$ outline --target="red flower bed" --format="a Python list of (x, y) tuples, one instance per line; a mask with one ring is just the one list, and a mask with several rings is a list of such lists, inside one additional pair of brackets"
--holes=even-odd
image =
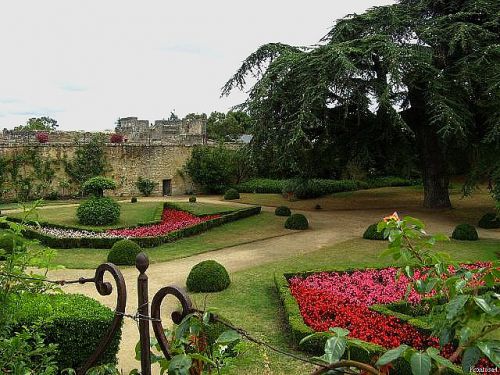
[(200, 217), (198, 217), (186, 212), (172, 209), (165, 209), (162, 215), (162, 219), (161, 223), (157, 224), (127, 229), (119, 229), (109, 230), (106, 232), (114, 236), (125, 237), (151, 237), (164, 235), (177, 230), (188, 227), (220, 217), (220, 215), (215, 215)]
[[(407, 287), (411, 281), (402, 274), (396, 281), (397, 268), (386, 268), (377, 270), (370, 269), (357, 271), (350, 273), (317, 273), (304, 278), (294, 277), (289, 280), (290, 290), (299, 305), (300, 311), (305, 323), (315, 331), (326, 331), (331, 327), (341, 327), (350, 330), (350, 337), (377, 344), (389, 349), (397, 347), (402, 344), (406, 344), (420, 350), (430, 346), (439, 347), (439, 340), (435, 337), (424, 334), (411, 325), (396, 318), (372, 311), (368, 307), (374, 304), (387, 304), (403, 300)], [(408, 298), (411, 303), (418, 303), (422, 297), (413, 290)], [(448, 356), (452, 354), (453, 348), (448, 346), (442, 351), (443, 355)], [(422, 278), (421, 274), (417, 271), (414, 278)], [(479, 267), (485, 264), (477, 263), (474, 267)]]

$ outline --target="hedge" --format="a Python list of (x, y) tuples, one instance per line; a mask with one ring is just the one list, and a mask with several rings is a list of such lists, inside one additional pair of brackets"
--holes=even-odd
[(320, 196), (334, 193), (373, 188), (403, 186), (411, 186), (421, 184), (421, 180), (404, 178), (400, 177), (389, 176), (385, 177), (372, 178), (365, 181), (349, 180), (319, 179), (302, 180), (300, 179), (270, 179), (262, 178), (252, 179), (234, 186), (240, 193), (272, 193), (276, 194), (289, 193), (294, 193), (296, 198), (302, 199), (319, 197)]
[[(292, 344), (301, 350), (316, 355), (320, 355), (324, 354), (324, 347), (327, 337), (320, 337), (311, 339), (300, 345), (299, 344), (302, 339), (315, 332), (310, 327), (306, 325), (303, 319), (298, 305), (289, 288), (289, 279), (295, 276), (304, 277), (321, 271), (314, 271), (314, 272), (274, 274), (274, 280), (277, 291), (284, 308), (285, 321), (289, 329), (290, 337)], [(379, 345), (352, 338), (347, 341), (357, 344), (350, 346), (350, 359), (370, 364), (373, 364), (378, 357), (387, 351), (387, 349)], [(402, 359), (398, 359), (393, 363), (394, 367), (391, 371), (391, 374), (397, 374), (410, 375), (412, 374), (409, 364)], [(411, 324), (416, 323), (416, 328), (428, 332), (429, 326), (421, 324), (424, 322), (409, 316), (407, 321)], [(384, 306), (378, 305), (374, 305), (374, 310), (383, 313), (387, 313), (391, 315), (405, 317), (405, 314), (399, 314), (387, 308), (383, 309)], [(461, 369), (457, 366), (456, 371), (451, 370), (447, 370), (445, 374), (462, 374)], [(346, 269), (344, 270), (331, 270), (331, 272), (352, 272), (357, 269)]]
[[(114, 312), (93, 299), (79, 294), (24, 294), (9, 302), (13, 304), (11, 311), (15, 311), (15, 331), (23, 326), (29, 326), (36, 322), (41, 322), (41, 328), (45, 335), (45, 342), (58, 344), (57, 364), (60, 369), (71, 368), (75, 369), (81, 366), (90, 356), (94, 351), (104, 334), (110, 326), (114, 317)], [(121, 327), (105, 352), (99, 360), (98, 364), (117, 363), (117, 354), (121, 337)]]
[[(149, 248), (158, 246), (164, 243), (172, 242), (184, 237), (195, 235), (217, 226), (261, 213), (261, 206), (246, 208), (234, 211), (220, 211), (225, 213), (220, 217), (199, 223), (195, 225), (171, 232), (163, 236), (149, 237), (133, 237), (133, 241), (143, 248)], [(123, 238), (59, 238), (45, 234), (29, 228), (23, 230), (23, 235), (28, 238), (38, 240), (45, 245), (52, 248), (91, 248), (108, 249), (112, 247), (114, 243)], [(175, 208), (173, 203), (165, 202), (164, 207), (170, 207)], [(144, 225), (154, 224), (158, 222), (142, 223)]]

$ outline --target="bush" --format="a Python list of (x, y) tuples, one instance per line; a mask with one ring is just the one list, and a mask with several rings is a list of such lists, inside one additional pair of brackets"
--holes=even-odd
[(278, 216), (290, 216), (291, 214), (291, 210), (286, 206), (280, 206), (275, 209), (275, 215)]
[(136, 186), (138, 189), (145, 197), (150, 196), (158, 184), (158, 183), (154, 181), (149, 179), (145, 179), (141, 177), (140, 176), (137, 182), (136, 181)]
[(47, 200), (58, 200), (60, 197), (59, 193), (56, 191), (52, 191), (46, 195), (45, 198)]
[(500, 228), (500, 218), (494, 213), (486, 213), (480, 220), (478, 224), (479, 227), (485, 229), (496, 229)]
[(460, 224), (455, 227), (455, 228), (452, 234), (452, 238), (457, 240), (470, 241), (476, 241), (479, 239), (478, 234), (474, 226), (473, 226), (469, 224)]
[[(93, 352), (102, 338), (103, 333), (109, 328), (114, 317), (114, 312), (93, 299), (79, 294), (30, 294), (26, 293), (10, 302), (14, 305), (9, 311), (14, 311), (16, 324), (14, 330), (19, 332), (23, 326), (31, 326), (36, 322), (41, 321), (41, 330), (45, 335), (45, 343), (58, 344), (58, 351), (57, 362), (59, 369), (80, 367)], [(121, 329), (119, 329), (116, 336), (112, 339), (110, 344), (98, 362), (98, 364), (115, 363), (121, 336)]]
[(282, 180), (266, 179), (263, 178), (259, 179), (252, 179), (239, 184), (234, 187), (241, 193), (268, 193), (281, 194), (283, 190), (284, 186), (289, 180)]
[(140, 246), (135, 242), (131, 240), (123, 239), (115, 242), (108, 254), (107, 261), (113, 263), (117, 265), (135, 265), (135, 261), (137, 256), (142, 250)]
[(236, 189), (232, 188), (230, 188), (225, 192), (224, 197), (225, 200), (232, 200), (241, 198), (239, 193)]
[(82, 187), (84, 194), (89, 194), (98, 197), (102, 197), (104, 194), (104, 190), (112, 190), (116, 188), (116, 184), (114, 180), (104, 177), (100, 176), (96, 176), (91, 178), (83, 183)]
[(111, 135), (110, 140), (111, 143), (123, 143), (124, 138), (122, 134), (115, 133)]
[(187, 289), (192, 292), (217, 292), (226, 289), (230, 284), (230, 280), (229, 275), (225, 268), (219, 263), (213, 260), (207, 260), (199, 263), (192, 268), (188, 276), (186, 283)]
[(189, 202), (191, 203), (195, 203), (197, 200), (196, 196), (190, 196), (189, 198)]
[(116, 223), (118, 221), (120, 214), (120, 206), (114, 199), (107, 197), (92, 197), (80, 204), (77, 210), (77, 217), (80, 224), (87, 225), (108, 225)]
[(309, 224), (307, 218), (302, 214), (293, 214), (286, 220), (284, 225), (286, 229), (304, 230), (308, 228)]
[(377, 225), (379, 224), (372, 224), (366, 229), (363, 235), (364, 240), (365, 239), (372, 240), (385, 240), (384, 235), (383, 237), (383, 232), (378, 232), (377, 229)]
[(137, 203), (138, 201), (137, 197), (132, 197), (131, 199), (131, 203)]
[(288, 196), (292, 195), (298, 199), (305, 199), (321, 197), (322, 196), (339, 192), (354, 191), (359, 189), (359, 182), (352, 180), (338, 180), (316, 179), (307, 180), (299, 179), (292, 180), (289, 180), (284, 184), (282, 192), (283, 194)]
[(389, 176), (384, 177), (378, 177), (370, 179), (367, 182), (368, 188), (392, 187), (411, 186), (419, 185), (423, 181), (416, 179), (410, 179), (399, 177)]
[[(7, 254), (12, 254), (14, 247), (18, 245), (21, 241), (16, 236), (8, 232), (1, 235), (0, 236), (0, 249), (2, 249)], [(4, 259), (4, 255), (0, 255), (0, 260)]]

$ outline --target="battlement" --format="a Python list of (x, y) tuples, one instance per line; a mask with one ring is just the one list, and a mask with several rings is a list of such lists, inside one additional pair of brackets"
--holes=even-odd
[[(115, 132), (122, 135), (124, 143), (139, 145), (185, 145), (189, 146), (206, 143), (206, 122), (203, 120), (156, 120), (153, 125), (147, 120), (141, 120), (136, 117), (119, 118)], [(106, 142), (110, 142), (111, 133), (107, 132), (60, 131), (52, 131), (48, 133), (48, 139), (47, 144), (78, 144), (87, 143), (93, 136), (98, 135)], [(0, 136), (0, 145), (11, 145), (9, 146), (35, 144), (39, 143), (37, 136), (38, 131), (24, 131), (4, 129)]]

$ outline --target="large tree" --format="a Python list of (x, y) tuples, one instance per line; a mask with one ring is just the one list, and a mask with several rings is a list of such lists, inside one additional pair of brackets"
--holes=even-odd
[[(272, 144), (272, 148), (294, 171), (306, 173), (311, 168), (304, 160), (312, 150), (328, 161), (331, 143), (347, 144), (353, 149), (369, 149), (370, 142), (359, 143), (363, 133), (347, 131), (348, 137), (340, 137), (346, 126), (363, 126), (370, 137), (382, 150), (387, 144), (401, 145), (400, 138), (411, 139), (416, 148), (424, 184), (424, 206), (435, 208), (451, 207), (448, 192), (450, 167), (459, 156), (466, 171), (487, 171), (493, 178), (498, 167), (500, 136), (500, 2), (493, 0), (401, 0), (396, 4), (373, 8), (360, 15), (350, 15), (338, 21), (317, 47), (302, 48), (276, 43), (264, 45), (246, 59), (241, 67), (223, 88), (223, 95), (236, 88), (244, 89), (247, 76), (257, 76), (258, 81), (250, 90), (246, 108), (255, 122), (253, 130), (254, 142), (259, 147)], [(412, 153), (403, 149), (399, 155)]]
[(44, 116), (45, 117), (33, 118), (28, 119), (25, 125), (21, 125), (15, 128), (15, 130), (21, 130), (19, 131), (28, 130), (26, 131), (32, 130), (55, 131), (59, 125), (57, 124), (57, 120)]

